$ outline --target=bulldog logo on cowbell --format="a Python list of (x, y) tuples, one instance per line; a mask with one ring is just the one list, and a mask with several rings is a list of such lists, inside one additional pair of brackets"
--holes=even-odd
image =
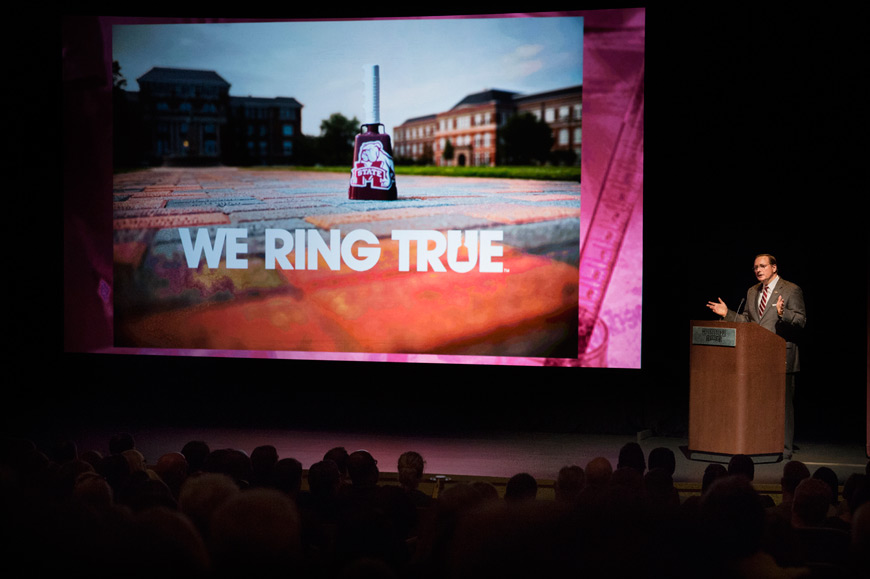
[(385, 151), (381, 142), (377, 141), (370, 141), (361, 145), (359, 149), (358, 158), (353, 165), (350, 183), (352, 187), (365, 187), (367, 183), (370, 188), (390, 190), (394, 177), (394, 166), (392, 157)]

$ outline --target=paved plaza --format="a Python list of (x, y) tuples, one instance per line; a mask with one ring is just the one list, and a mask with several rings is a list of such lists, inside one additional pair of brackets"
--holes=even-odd
[[(120, 347), (325, 352), (339, 352), (571, 358), (577, 357), (578, 279), (581, 204), (579, 183), (505, 179), (398, 176), (398, 201), (348, 200), (349, 174), (213, 167), (209, 168), (161, 168), (115, 175), (113, 193), (115, 342)], [(431, 243), (428, 261), (417, 262), (417, 243), (395, 239), (397, 231), (445, 233), (450, 230), (479, 233), (478, 265), (465, 273), (454, 266), (475, 261), (464, 247), (449, 263), (450, 250), (437, 258), (445, 271), (437, 271)], [(297, 260), (295, 248), (281, 262), (274, 258), (276, 232), (287, 242), (308, 244), (308, 262)], [(376, 243), (357, 242), (351, 255), (338, 254), (337, 243), (360, 229), (375, 235)], [(236, 233), (236, 264), (227, 263), (229, 240), (218, 261), (208, 261), (205, 248), (218, 248), (228, 234)], [(501, 239), (489, 243), (495, 254), (488, 259), (498, 271), (484, 271), (484, 232), (496, 232)], [(348, 264), (362, 258), (365, 247), (379, 249), (376, 265), (354, 270)], [(334, 253), (315, 254), (316, 270), (311, 259), (314, 231)], [(198, 242), (199, 259), (191, 263), (190, 249)], [(209, 233), (208, 243), (196, 238), (201, 229)], [(183, 235), (189, 236), (188, 256), (184, 248)]]

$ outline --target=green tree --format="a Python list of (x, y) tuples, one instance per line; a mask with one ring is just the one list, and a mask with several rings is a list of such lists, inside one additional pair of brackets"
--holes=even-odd
[(450, 140), (447, 138), (444, 149), (442, 153), (442, 158), (447, 161), (451, 161), (454, 157), (454, 148)]
[(530, 113), (512, 115), (498, 131), (499, 147), (501, 163), (508, 165), (527, 165), (537, 163), (543, 163), (548, 160), (554, 141), (551, 129), (547, 123), (539, 119)]
[(328, 165), (350, 165), (352, 161), (355, 136), (359, 133), (360, 123), (356, 117), (348, 119), (340, 113), (333, 113), (329, 118), (322, 121), (320, 127), (321, 131), (318, 141), (318, 159), (320, 163)]

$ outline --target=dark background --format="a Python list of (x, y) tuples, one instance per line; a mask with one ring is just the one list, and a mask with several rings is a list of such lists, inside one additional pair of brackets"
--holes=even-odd
[[(253, 426), (350, 429), (419, 433), (485, 429), (632, 434), (648, 428), (658, 435), (686, 436), (688, 411), (688, 345), (690, 320), (715, 318), (704, 305), (719, 296), (734, 308), (754, 281), (750, 267), (757, 252), (777, 255), (780, 275), (804, 288), (808, 317), (796, 398), (797, 440), (866, 443), (868, 303), (866, 198), (868, 191), (861, 154), (866, 148), (866, 114), (863, 108), (866, 46), (853, 14), (765, 9), (718, 6), (688, 9), (648, 7), (646, 23), (643, 366), (641, 370), (583, 369), (196, 358), (72, 353), (104, 339), (107, 329), (93, 322), (100, 307), (92, 289), (111, 263), (94, 263), (76, 225), (83, 218), (105, 239), (111, 240), (111, 213), (93, 192), (112, 185), (100, 153), (112, 133), (99, 119), (99, 66), (63, 80), (62, 93), (65, 276), (64, 291), (64, 349), (27, 366), (30, 372), (12, 386), (13, 404), (4, 404), (8, 429), (47, 437), (80, 425)], [(80, 41), (79, 50), (94, 50), (87, 40), (95, 19), (85, 16), (64, 22)]]

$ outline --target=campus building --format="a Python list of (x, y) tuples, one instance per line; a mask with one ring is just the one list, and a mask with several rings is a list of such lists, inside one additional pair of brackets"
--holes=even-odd
[(289, 163), (293, 161), (296, 136), (301, 134), (301, 104), (293, 98), (285, 97), (269, 98), (229, 96), (230, 84), (214, 71), (154, 67), (138, 79), (139, 93), (128, 93), (128, 101), (135, 112), (128, 116), (127, 122), (138, 124), (134, 133), (140, 136), (141, 157), (151, 164), (236, 164), (240, 165)]
[(547, 123), (553, 132), (553, 157), (564, 162), (579, 164), (582, 126), (582, 85), (529, 95), (501, 90), (488, 90), (468, 95), (448, 111), (413, 118), (394, 128), (393, 136), (394, 156), (420, 163), (430, 163), (441, 166), (494, 166), (498, 164), (498, 129), (514, 114), (530, 113)]

